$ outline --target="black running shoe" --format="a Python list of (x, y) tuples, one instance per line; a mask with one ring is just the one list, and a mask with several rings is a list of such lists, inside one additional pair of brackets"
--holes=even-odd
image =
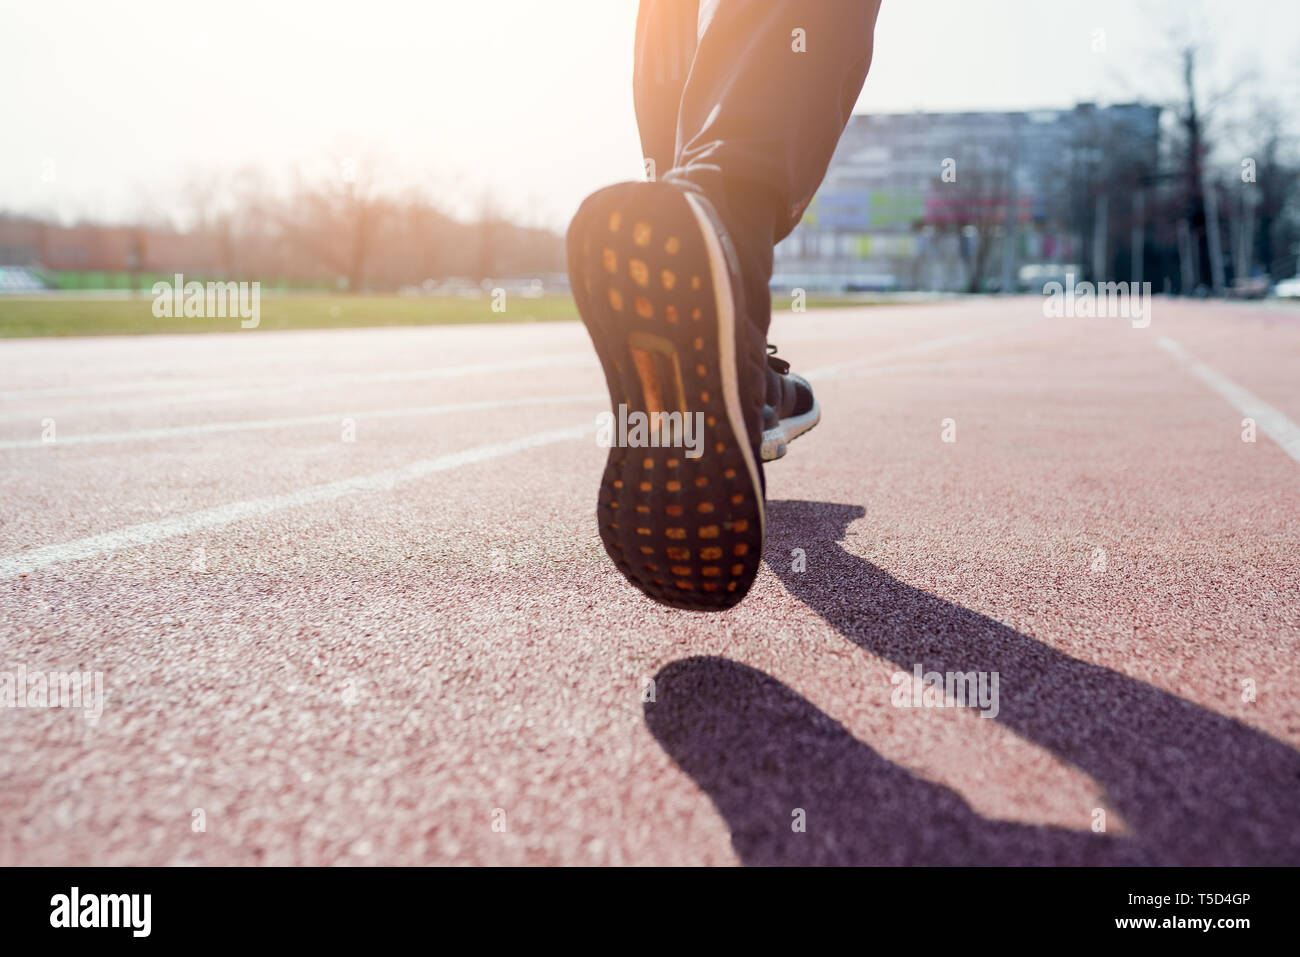
[(775, 355), (776, 346), (768, 344), (767, 387), (761, 453), (763, 461), (773, 461), (786, 455), (788, 443), (813, 428), (820, 420), (820, 409), (809, 383), (803, 378), (791, 372), (789, 363)]
[(742, 288), (733, 251), (717, 215), (705, 198), (665, 183), (625, 183), (599, 191), (584, 201), (568, 230), (567, 253), (572, 290), (603, 367), (616, 423), (651, 420), (669, 428), (651, 434), (668, 441), (675, 416), (680, 442), (649, 444), (630, 427), (624, 445), (613, 442), (602, 478), (597, 509), (599, 532), (607, 551), (622, 573), (649, 597), (673, 607), (721, 611), (743, 599), (758, 572), (764, 539), (764, 489), (761, 458), (766, 368), (763, 333), (745, 317)]

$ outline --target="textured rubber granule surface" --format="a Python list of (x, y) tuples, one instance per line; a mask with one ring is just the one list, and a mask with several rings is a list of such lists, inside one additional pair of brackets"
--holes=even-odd
[[(0, 581), (0, 687), (16, 671), (103, 673), (103, 714), (93, 723), (76, 707), (0, 707), (0, 865), (686, 865), (794, 862), (877, 864), (1300, 864), (1300, 462), (1262, 428), (1247, 442), (1240, 410), (1159, 343), (1163, 336), (1294, 423), (1300, 421), (1300, 308), (1153, 298), (1149, 329), (1119, 319), (1045, 318), (1042, 297), (976, 299), (775, 314), (771, 338), (817, 391), (824, 420), (767, 471), (765, 562), (746, 599), (725, 615), (688, 613), (658, 604), (628, 585), (595, 535), (591, 506), (607, 453), (594, 442), (594, 419), (609, 409), (603, 373), (580, 322), (0, 341), (0, 457), (6, 477), (0, 517), (0, 562), (62, 556)], [(936, 671), (999, 673), (999, 709), (897, 706), (895, 677)], [(165, 525), (153, 543), (122, 541), (122, 530)], [(41, 440), (45, 418), (57, 420), (57, 442)], [(807, 831), (792, 831), (793, 809), (806, 811)], [(305, 493), (343, 483), (335, 497)]]

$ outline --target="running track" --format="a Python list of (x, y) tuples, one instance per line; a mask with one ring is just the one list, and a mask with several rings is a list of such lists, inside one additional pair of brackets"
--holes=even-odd
[[(102, 671), (106, 700), (97, 723), (66, 709), (0, 708), (0, 864), (657, 863), (1300, 863), (1300, 313), (1277, 306), (1157, 302), (1149, 329), (1116, 320), (1043, 318), (1038, 300), (1019, 298), (778, 315), (771, 335), (798, 370), (813, 372), (825, 419), (770, 470), (768, 562), (745, 604), (712, 617), (659, 609), (624, 584), (594, 536), (593, 499), (604, 455), (593, 439), (604, 385), (581, 326), (571, 324), (14, 341), (1, 344), (0, 669)], [(923, 671), (998, 673), (999, 709), (894, 707), (892, 674)], [(1241, 441), (1244, 417), (1256, 420), (1257, 441)]]

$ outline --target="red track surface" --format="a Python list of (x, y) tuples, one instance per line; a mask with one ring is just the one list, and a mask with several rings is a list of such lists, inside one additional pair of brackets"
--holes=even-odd
[[(10, 342), (0, 346), (0, 440), (39, 440), (43, 418), (56, 421), (54, 445), (0, 448), (3, 472), (1, 669), (103, 671), (106, 700), (98, 723), (66, 709), (0, 709), (0, 864), (944, 862), (1300, 863), (1300, 463), (1262, 429), (1253, 444), (1241, 441), (1241, 412), (1158, 340), (1163, 336), (1291, 421), (1300, 421), (1300, 314), (1273, 307), (1156, 302), (1150, 329), (1117, 320), (1043, 318), (1039, 301), (1025, 298), (778, 315), (772, 336), (798, 370), (816, 370), (824, 421), (769, 470), (768, 562), (746, 603), (723, 616), (675, 612), (652, 605), (618, 577), (594, 535), (593, 496), (605, 454), (593, 441), (603, 382), (577, 324)], [(999, 673), (999, 714), (988, 720), (971, 708), (895, 708), (891, 674), (923, 671)], [(528, 404), (382, 417), (366, 413), (505, 398)], [(584, 425), (588, 433), (522, 449), (502, 443)], [(196, 432), (188, 425), (304, 418), (261, 428)], [(343, 418), (355, 418), (355, 442), (341, 441)], [(940, 441), (948, 417), (958, 440)]]

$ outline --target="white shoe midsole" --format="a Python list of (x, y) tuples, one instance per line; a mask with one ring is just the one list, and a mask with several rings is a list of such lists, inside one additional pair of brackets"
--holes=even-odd
[(762, 506), (762, 485), (758, 464), (753, 457), (741, 402), (736, 367), (735, 311), (731, 288), (730, 274), (719, 238), (708, 215), (701, 207), (693, 195), (686, 193), (685, 197), (697, 221), (708, 254), (713, 282), (718, 327), (721, 376), (724, 402), (731, 428), (746, 465), (755, 495), (760, 500), (758, 510), (763, 537), (765, 541), (765, 510)]
[(786, 453), (788, 443), (813, 428), (820, 421), (820, 407), (814, 397), (812, 409), (805, 413), (780, 420), (777, 426), (765, 431), (763, 435), (761, 453), (764, 461), (772, 461), (783, 457)]

